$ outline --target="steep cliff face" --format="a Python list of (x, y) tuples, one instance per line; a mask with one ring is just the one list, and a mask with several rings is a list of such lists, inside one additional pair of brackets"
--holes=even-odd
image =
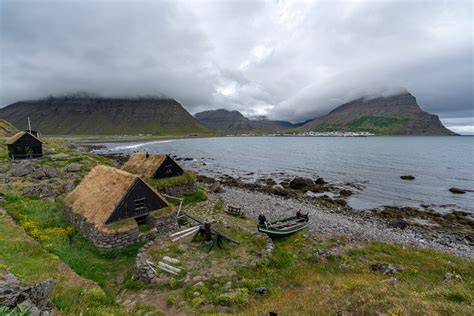
[(414, 96), (407, 92), (401, 94), (387, 97), (367, 98), (362, 98), (349, 102), (338, 107), (326, 115), (315, 119), (302, 126), (298, 131), (366, 131), (378, 134), (409, 135), (455, 135), (455, 133), (444, 127), (437, 116), (423, 111), (418, 105)]
[(201, 124), (176, 101), (172, 99), (144, 98), (117, 99), (113, 98), (78, 97), (61, 97), (30, 101), (18, 102), (0, 109), (0, 118), (4, 118), (20, 128), (25, 130), (28, 116), (31, 120), (33, 129), (37, 130), (44, 134), (71, 135), (134, 135), (138, 134), (171, 135), (206, 134), (208, 130)]
[(258, 120), (250, 120), (237, 111), (230, 111), (223, 109), (206, 111), (195, 114), (195, 117), (205, 126), (210, 129), (224, 132), (237, 133), (255, 133), (274, 132), (294, 127), (297, 126), (289, 122), (268, 120), (265, 118), (261, 118)]

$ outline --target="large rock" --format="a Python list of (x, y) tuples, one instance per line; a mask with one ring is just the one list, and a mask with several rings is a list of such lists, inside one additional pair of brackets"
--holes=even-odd
[(37, 179), (39, 180), (47, 178), (47, 176), (45, 172), (44, 173), (43, 168), (36, 168), (30, 175), (31, 178)]
[(323, 185), (327, 183), (323, 178), (320, 177), (315, 180), (315, 184), (319, 185)]
[(379, 263), (381, 262), (373, 264), (370, 266), (370, 270), (374, 272), (378, 272), (384, 275), (390, 274), (392, 275), (397, 273), (401, 270), (399, 268), (391, 264), (385, 263)]
[(450, 192), (456, 194), (465, 194), (466, 192), (467, 191), (459, 188), (453, 187), (449, 189)]
[(10, 169), (8, 173), (10, 176), (17, 177), (23, 177), (27, 175), (33, 173), (34, 169), (33, 163), (29, 160), (23, 160), (19, 163), (13, 165)]
[(343, 189), (339, 192), (340, 196), (347, 197), (351, 196), (353, 194), (351, 190), (347, 189)]
[(55, 191), (53, 187), (47, 184), (41, 183), (40, 183), (24, 188), (22, 192), (23, 195), (29, 195), (41, 197), (54, 197), (55, 195)]
[(78, 163), (70, 163), (65, 169), (66, 172), (71, 172), (73, 173), (82, 171), (82, 165)]
[(49, 299), (55, 283), (50, 279), (30, 286), (21, 285), (22, 281), (8, 272), (0, 281), (0, 306), (4, 306), (10, 308), (14, 308), (19, 305), (30, 309), (30, 315), (49, 315), (53, 309), (53, 305)]
[(391, 221), (388, 225), (389, 227), (394, 228), (402, 229), (403, 230), (407, 228), (409, 224), (408, 223), (408, 222), (403, 219), (398, 219)]
[(212, 184), (211, 185), (209, 189), (214, 193), (223, 193), (224, 191), (224, 190), (221, 185), (220, 182), (217, 181)]
[(290, 188), (297, 190), (303, 189), (314, 184), (313, 181), (313, 180), (306, 178), (301, 177), (297, 177), (290, 181), (289, 186), (290, 184)]
[(286, 197), (290, 194), (289, 193), (282, 185), (274, 185), (273, 188), (273, 194), (284, 197)]
[(60, 175), (57, 169), (53, 167), (49, 166), (44, 166), (43, 168), (42, 166), (42, 170), (45, 174), (47, 179), (48, 178), (55, 178), (60, 176)]

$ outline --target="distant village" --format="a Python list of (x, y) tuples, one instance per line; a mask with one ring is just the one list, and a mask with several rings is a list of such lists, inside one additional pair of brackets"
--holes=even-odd
[[(307, 131), (309, 132), (293, 133), (275, 133), (263, 135), (259, 135), (254, 133), (247, 133), (238, 135), (239, 136), (261, 136), (284, 137), (362, 137), (375, 136), (375, 134), (368, 132), (323, 132)], [(227, 137), (238, 136), (233, 134), (228, 134)]]

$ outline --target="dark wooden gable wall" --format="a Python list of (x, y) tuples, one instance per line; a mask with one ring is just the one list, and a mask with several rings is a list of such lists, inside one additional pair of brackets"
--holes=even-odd
[(182, 168), (172, 159), (168, 156), (167, 155), (165, 159), (163, 162), (157, 170), (153, 178), (166, 178), (178, 176), (183, 174), (184, 172)]
[(42, 152), (42, 142), (37, 139), (31, 135), (26, 133), (12, 144), (8, 145), (9, 157), (15, 159), (35, 157), (41, 157), (43, 153)]
[(134, 218), (146, 215), (154, 211), (167, 207), (167, 204), (152, 190), (140, 179), (137, 179), (131, 186), (117, 207), (107, 220), (106, 224), (112, 223), (129, 218)]

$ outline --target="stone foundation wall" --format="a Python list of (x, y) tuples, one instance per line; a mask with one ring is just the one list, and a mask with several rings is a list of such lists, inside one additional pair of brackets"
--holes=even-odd
[(162, 188), (158, 188), (158, 192), (164, 193), (171, 196), (182, 196), (186, 194), (191, 194), (196, 192), (198, 188), (197, 184), (195, 183), (190, 183), (192, 184), (187, 184), (178, 186)]
[(113, 233), (106, 233), (99, 230), (92, 224), (87, 222), (83, 217), (73, 212), (70, 208), (66, 207), (65, 210), (65, 216), (69, 223), (70, 223), (80, 232), (82, 236), (90, 241), (98, 248), (106, 249), (119, 248), (123, 248), (143, 239), (139, 232), (138, 228), (134, 228), (128, 231)]
[(132, 276), (132, 279), (141, 281), (145, 283), (151, 283), (153, 279), (157, 276), (153, 270), (155, 268), (154, 264), (150, 264), (151, 260), (147, 255), (147, 251), (153, 243), (152, 241), (144, 245), (139, 251), (136, 257), (135, 263)]
[(178, 230), (179, 228), (176, 217), (176, 212), (173, 212), (169, 214), (164, 216), (158, 217), (156, 217), (151, 214), (149, 215), (147, 219), (148, 223), (157, 229), (156, 236), (160, 236), (169, 234), (174, 232)]

